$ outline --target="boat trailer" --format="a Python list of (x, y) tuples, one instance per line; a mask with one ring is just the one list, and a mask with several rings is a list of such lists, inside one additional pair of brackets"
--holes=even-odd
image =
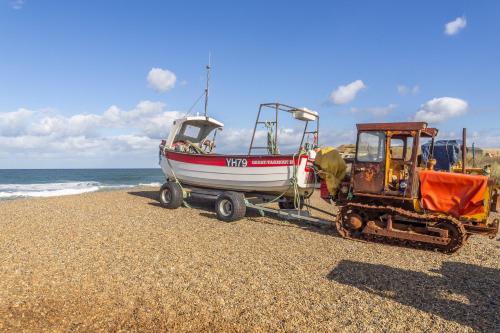
[[(324, 227), (333, 227), (335, 224), (335, 220), (327, 220), (315, 217), (311, 215), (309, 210), (315, 210), (333, 217), (335, 219), (336, 215), (316, 207), (301, 202), (298, 207), (294, 207), (294, 204), (289, 199), (277, 197), (271, 194), (262, 193), (229, 191), (222, 189), (217, 189), (197, 187), (183, 184), (173, 181), (167, 181), (162, 187), (160, 191), (160, 203), (167, 208), (176, 208), (182, 205), (190, 207), (186, 200), (190, 198), (215, 201), (215, 211), (218, 219), (223, 221), (230, 222), (239, 220), (245, 216), (247, 208), (255, 209), (261, 216), (265, 216), (265, 213), (269, 213), (287, 220), (293, 220)], [(281, 208), (274, 208), (263, 206), (275, 202), (277, 202)]]

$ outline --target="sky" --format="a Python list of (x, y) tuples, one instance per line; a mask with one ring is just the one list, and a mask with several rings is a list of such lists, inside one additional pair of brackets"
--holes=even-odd
[[(59, 168), (156, 167), (158, 162), (158, 143), (167, 135), (173, 119), (181, 117), (204, 91), (205, 69), (210, 52), (212, 69), (208, 109), (211, 116), (223, 122), (226, 128), (218, 138), (217, 152), (243, 153), (247, 150), (259, 103), (278, 102), (318, 111), (321, 118), (320, 141), (324, 146), (355, 142), (355, 124), (363, 122), (424, 121), (439, 128), (441, 138), (460, 138), (462, 127), (468, 127), (469, 141), (481, 147), (500, 147), (500, 1), (157, 1), (104, 1), (0, 0), (0, 168)], [(285, 137), (299, 135), (298, 126), (286, 123), (282, 130)], [(192, 112), (203, 112), (203, 103), (198, 103)]]

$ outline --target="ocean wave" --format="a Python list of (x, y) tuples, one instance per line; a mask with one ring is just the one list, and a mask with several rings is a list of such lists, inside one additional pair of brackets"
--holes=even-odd
[(97, 191), (101, 189), (101, 184), (98, 182), (89, 181), (91, 182), (73, 182), (55, 183), (33, 184), (0, 184), (0, 199), (7, 199), (27, 197), (46, 197), (70, 195), (80, 194), (84, 193)]
[(138, 186), (157, 187), (161, 187), (162, 185), (161, 183), (157, 182), (152, 182), (150, 183), (139, 183)]
[(69, 182), (47, 183), (25, 184), (0, 184), (0, 200), (5, 199), (10, 199), (36, 197), (52, 197), (59, 196), (74, 195), (98, 191), (115, 190), (131, 188), (138, 186), (160, 186), (160, 183), (138, 184), (133, 185), (129, 184), (101, 184), (100, 182), (92, 181), (85, 181), (83, 182)]

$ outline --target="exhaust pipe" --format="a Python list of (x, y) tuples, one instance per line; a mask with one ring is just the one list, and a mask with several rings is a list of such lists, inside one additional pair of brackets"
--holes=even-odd
[(467, 129), (465, 128), (463, 128), (463, 135), (462, 142), (463, 140), (462, 151), (462, 173), (465, 174), (466, 172), (466, 163), (467, 147), (466, 143)]

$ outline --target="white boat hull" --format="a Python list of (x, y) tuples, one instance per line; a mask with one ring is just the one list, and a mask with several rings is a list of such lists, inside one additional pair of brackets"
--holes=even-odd
[(303, 194), (312, 191), (315, 185), (313, 169), (310, 168), (312, 161), (305, 155), (298, 157), (290, 155), (253, 156), (239, 155), (196, 155), (169, 151), (165, 151), (165, 154), (161, 156), (160, 164), (166, 177), (171, 180), (177, 179), (181, 184), (214, 189), (232, 190), (243, 192), (276, 193), (281, 193), (285, 192), (293, 194), (293, 183), (296, 179), (298, 191)]

